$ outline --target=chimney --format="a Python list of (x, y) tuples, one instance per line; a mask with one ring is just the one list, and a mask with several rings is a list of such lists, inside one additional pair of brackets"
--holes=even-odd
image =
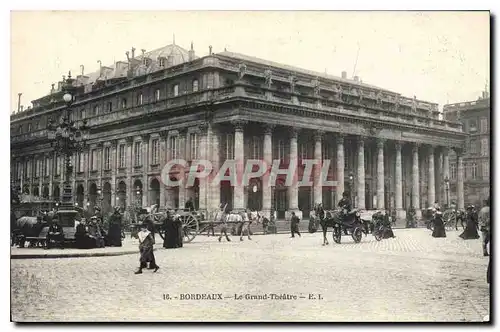
[(193, 46), (193, 42), (191, 42), (191, 48), (188, 53), (188, 57), (190, 62), (194, 60), (195, 58), (195, 52)]
[(21, 99), (22, 93), (18, 93), (18, 112), (22, 110), (21, 101)]
[(346, 71), (342, 71), (341, 76), (343, 79), (347, 79), (347, 72)]
[(359, 77), (358, 76), (354, 76), (354, 80), (355, 82), (359, 82)]

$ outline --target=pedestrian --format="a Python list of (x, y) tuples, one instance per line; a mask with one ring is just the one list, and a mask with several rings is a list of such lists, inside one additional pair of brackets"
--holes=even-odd
[(476, 214), (474, 210), (474, 205), (470, 205), (467, 207), (466, 218), (466, 225), (465, 230), (458, 236), (465, 240), (470, 239), (477, 239), (480, 237), (477, 231), (478, 227), (477, 215)]
[(490, 208), (489, 210), (490, 204), (490, 197), (488, 197), (488, 198), (485, 202), (484, 201), (485, 205), (479, 212), (479, 216), (478, 216), (480, 227), (480, 228), (482, 235), (482, 239), (483, 255), (485, 256), (489, 256), (488, 249), (487, 247), (490, 241)]
[(292, 212), (291, 221), (291, 238), (294, 238), (296, 232), (301, 238), (301, 235), (299, 231), (299, 227), (298, 227), (300, 220), (296, 215), (295, 212)]
[(434, 229), (432, 235), (433, 237), (440, 238), (446, 237), (446, 233), (443, 220), (441, 211), (437, 210), (435, 212), (433, 221), (434, 225)]
[(139, 269), (134, 274), (142, 274), (142, 269), (147, 267), (147, 263), (150, 262), (150, 268), (154, 269), (154, 272), (157, 272), (160, 267), (156, 263), (154, 253), (152, 233), (147, 229), (147, 225), (143, 223), (141, 226), (141, 230), (138, 234), (140, 255), (140, 264)]

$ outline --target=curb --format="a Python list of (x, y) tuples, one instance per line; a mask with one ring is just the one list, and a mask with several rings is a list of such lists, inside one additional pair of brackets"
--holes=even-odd
[[(117, 256), (134, 254), (138, 254), (140, 252), (137, 250), (127, 250), (129, 251), (117, 252), (94, 252), (90, 253), (86, 252), (65, 254), (61, 253), (53, 254), (49, 253), (41, 254), (28, 254), (24, 255), (20, 254), (11, 254), (10, 259), (46, 259), (67, 258), (71, 258), (94, 257), (98, 257)], [(154, 248), (153, 251), (157, 251), (159, 249), (164, 249), (162, 248)]]

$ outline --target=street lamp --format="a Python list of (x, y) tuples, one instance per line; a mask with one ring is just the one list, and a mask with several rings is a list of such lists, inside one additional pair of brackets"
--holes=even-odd
[(141, 196), (142, 190), (138, 185), (136, 188), (136, 203), (139, 208), (139, 203)]
[(349, 173), (350, 189), (350, 199), (353, 205), (353, 208), (355, 208), (355, 202), (353, 200), (353, 188), (354, 176), (352, 172)]
[(64, 94), (63, 99), (66, 104), (66, 108), (61, 122), (57, 125), (50, 119), (47, 128), (47, 136), (56, 153), (61, 153), (65, 158), (65, 175), (63, 188), (62, 201), (60, 205), (59, 218), (61, 225), (66, 226), (73, 226), (74, 219), (77, 214), (73, 204), (72, 189), (70, 180), (73, 167), (71, 163), (71, 158), (74, 153), (82, 151), (89, 136), (89, 128), (85, 119), (79, 127), (75, 122), (70, 119), (71, 109), (71, 105), (74, 100), (75, 92), (74, 81), (71, 77), (70, 71), (63, 87)]
[(446, 203), (448, 209), (449, 207), (449, 178), (446, 176), (444, 180), (445, 184), (446, 198)]

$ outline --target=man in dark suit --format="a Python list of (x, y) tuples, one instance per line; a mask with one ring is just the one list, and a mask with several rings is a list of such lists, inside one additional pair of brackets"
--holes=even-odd
[(296, 216), (295, 212), (292, 212), (291, 221), (291, 238), (294, 238), (295, 233), (297, 233), (301, 238), (301, 236), (298, 225), (299, 225), (300, 219)]

